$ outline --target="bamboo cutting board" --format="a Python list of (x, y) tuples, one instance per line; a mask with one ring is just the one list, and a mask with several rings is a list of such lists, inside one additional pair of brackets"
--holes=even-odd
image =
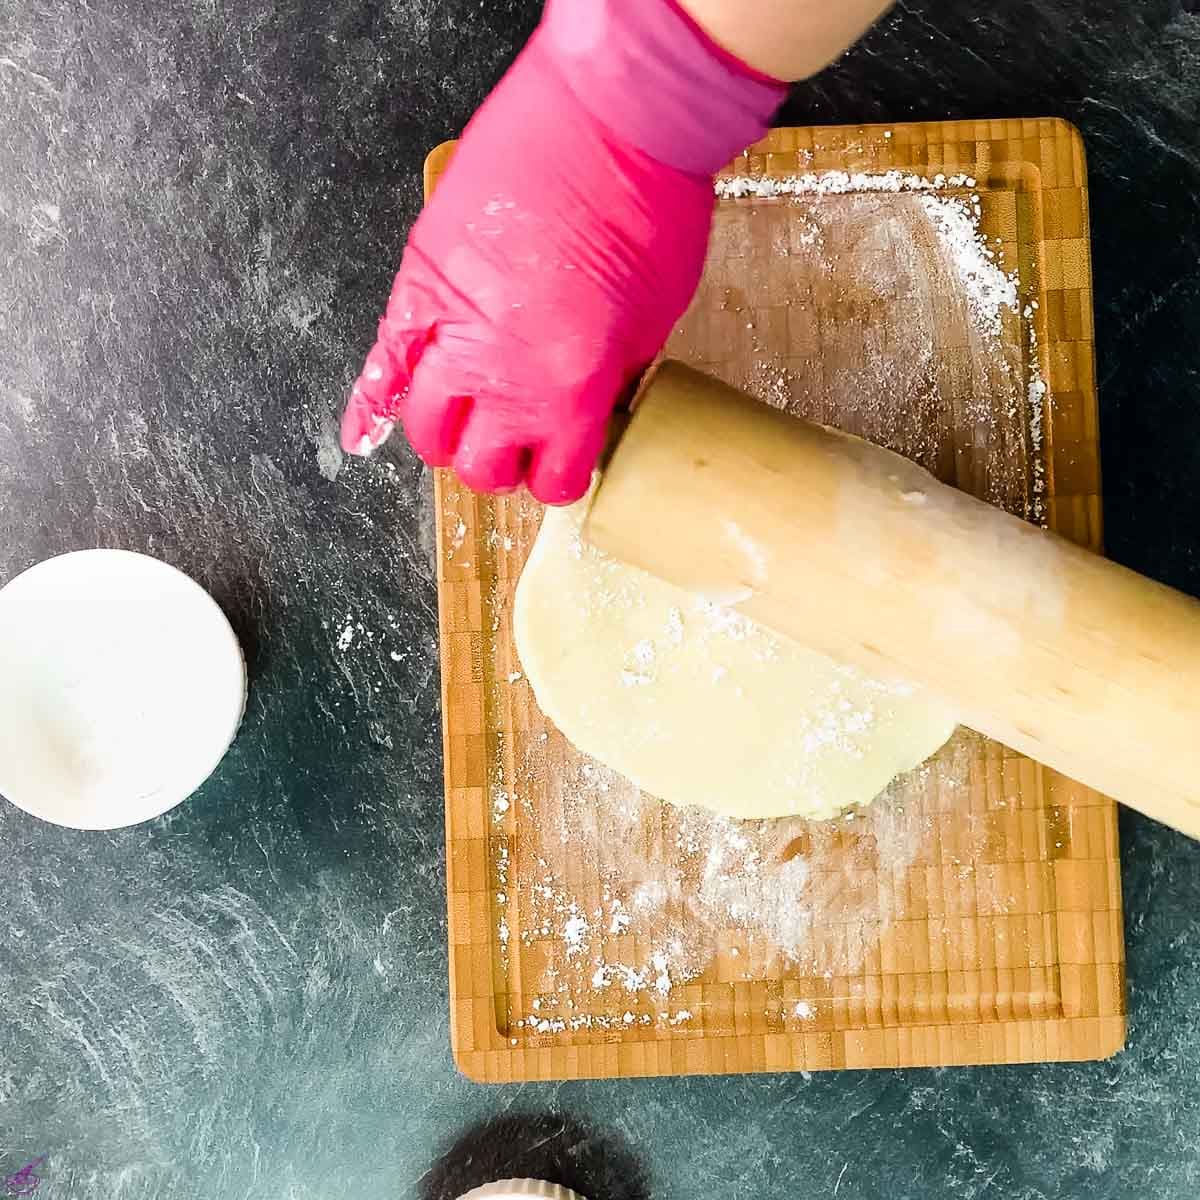
[[(663, 805), (575, 751), (539, 712), (511, 642), (511, 597), (542, 512), (528, 497), (477, 498), (441, 471), (436, 482), (445, 759), (452, 1043), (458, 1067), (479, 1081), (1073, 1060), (1107, 1057), (1125, 1041), (1124, 951), (1114, 803), (968, 731), (868, 810), (834, 822), (731, 822)], [(1059, 120), (1002, 121), (776, 130), (724, 174), (761, 180), (811, 174), (819, 181), (790, 197), (721, 200), (704, 281), (669, 350), (774, 405), (856, 432), (917, 459), (943, 479), (1100, 551), (1101, 525), (1085, 161), (1078, 132)], [(997, 306), (958, 218), (972, 214), (1000, 264), (1017, 275), (1017, 303)], [(426, 164), (427, 195), (453, 152), (445, 145)], [(895, 170), (931, 181), (965, 174), (973, 180), (889, 183)]]

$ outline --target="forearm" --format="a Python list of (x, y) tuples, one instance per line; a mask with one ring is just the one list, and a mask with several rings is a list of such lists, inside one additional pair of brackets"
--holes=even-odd
[(680, 0), (681, 5), (716, 42), (752, 67), (776, 78), (790, 80), (803, 79), (817, 73), (841, 54), (891, 5), (892, 0)]

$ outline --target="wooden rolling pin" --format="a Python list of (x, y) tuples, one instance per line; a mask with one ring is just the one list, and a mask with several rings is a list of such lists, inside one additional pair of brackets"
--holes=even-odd
[(783, 414), (678, 363), (665, 362), (646, 380), (627, 430), (617, 444), (587, 517), (584, 534), (602, 550), (684, 587), (716, 597), (771, 628), (880, 677), (913, 681), (941, 696), (959, 711), (962, 723), (1193, 837), (1200, 837), (1200, 603), (938, 482), (923, 469), (885, 449)]

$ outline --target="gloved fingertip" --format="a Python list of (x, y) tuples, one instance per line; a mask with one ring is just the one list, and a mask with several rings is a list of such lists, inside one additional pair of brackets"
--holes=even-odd
[(395, 427), (395, 421), (380, 413), (365, 394), (356, 386), (352, 392), (342, 416), (340, 432), (341, 447), (346, 453), (364, 457), (368, 456), (389, 437)]
[(551, 449), (543, 450), (537, 457), (529, 474), (528, 485), (531, 494), (542, 503), (551, 506), (565, 506), (575, 503), (588, 493), (595, 465), (604, 446), (604, 429), (600, 428), (598, 436), (593, 432), (576, 441), (565, 454)]
[(531, 481), (529, 483), (529, 490), (536, 500), (549, 507), (565, 507), (580, 501), (588, 491), (589, 481), (581, 483), (577, 480), (555, 485), (548, 485), (543, 481)]
[(530, 458), (528, 451), (520, 446), (484, 443), (477, 451), (473, 446), (473, 439), (469, 429), (461, 441), (453, 462), (454, 469), (461, 481), (474, 491), (481, 493), (507, 494), (515, 491), (524, 478)]

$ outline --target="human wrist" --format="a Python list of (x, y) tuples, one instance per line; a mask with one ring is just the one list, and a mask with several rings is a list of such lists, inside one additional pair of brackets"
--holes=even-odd
[(549, 0), (535, 42), (585, 109), (617, 138), (666, 165), (691, 174), (713, 174), (770, 128), (771, 120), (786, 95), (787, 85), (752, 68), (716, 42), (676, 0)]
[(751, 67), (774, 77), (791, 80), (807, 79), (821, 71), (852, 45), (891, 4), (890, 0), (765, 0), (677, 0), (714, 42)]

